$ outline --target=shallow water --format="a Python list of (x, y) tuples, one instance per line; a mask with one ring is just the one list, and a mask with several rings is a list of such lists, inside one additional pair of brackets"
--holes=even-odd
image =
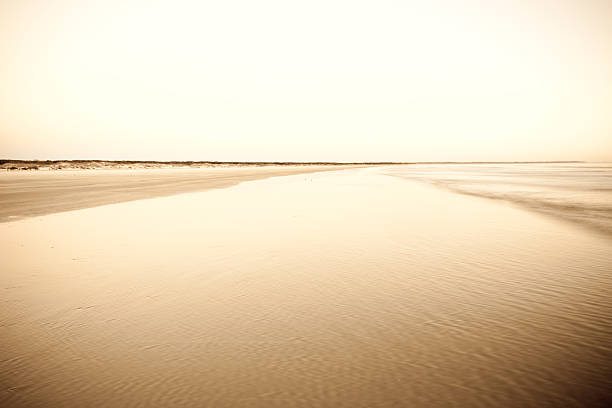
[(1, 405), (15, 407), (187, 406), (192, 407), (583, 407), (606, 406), (611, 388), (612, 239), (563, 221), (482, 198), (457, 194), (384, 174), (394, 169), (368, 169), (290, 176), (246, 183), (231, 188), (106, 206), (0, 224), (0, 250), (3, 255), (0, 346)]
[(457, 192), (486, 198), (504, 200), (537, 211), (582, 224), (612, 235), (612, 163), (541, 163), (537, 164), (473, 164), (397, 166), (390, 169), (387, 173), (396, 176), (430, 183)]

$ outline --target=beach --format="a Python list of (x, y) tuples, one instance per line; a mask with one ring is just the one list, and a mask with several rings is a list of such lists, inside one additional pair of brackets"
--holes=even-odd
[(159, 168), (149, 169), (138, 163), (128, 168), (118, 167), (116, 162), (114, 167), (94, 167), (95, 163), (85, 162), (88, 167), (83, 169), (74, 167), (67, 170), (0, 172), (0, 222), (29, 217), (123, 202), (231, 186), (242, 182), (276, 176), (351, 168), (357, 166), (327, 165), (310, 165), (226, 166), (196, 168), (180, 167)]
[(0, 251), (2, 257), (0, 323), (0, 405), (10, 407), (454, 407), (596, 407), (610, 404), (612, 384), (612, 238), (604, 231), (506, 201), (452, 191), (416, 180), (403, 166), (348, 168), (322, 172), (320, 167), (237, 169), (141, 170), (126, 177), (117, 169), (104, 174), (106, 183), (92, 183), (93, 172), (7, 174), (1, 176), (8, 195), (0, 207)]

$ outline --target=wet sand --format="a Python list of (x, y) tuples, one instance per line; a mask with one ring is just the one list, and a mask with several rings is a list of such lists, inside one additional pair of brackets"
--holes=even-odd
[(343, 169), (356, 166), (286, 166), (248, 167), (244, 166), (183, 169), (135, 169), (83, 170), (16, 172), (0, 172), (0, 223), (17, 219), (129, 201), (232, 186), (242, 182), (277, 176)]
[(0, 405), (14, 407), (168, 407), (598, 407), (610, 402), (612, 318), (612, 241), (607, 236), (502, 203), (449, 192), (383, 174), (376, 168), (294, 175), (244, 183), (228, 188), (96, 207), (0, 224), (0, 250), (3, 256), (0, 345)]

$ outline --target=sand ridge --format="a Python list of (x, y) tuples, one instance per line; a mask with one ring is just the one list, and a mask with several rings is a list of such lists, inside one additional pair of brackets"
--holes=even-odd
[(243, 182), (271, 177), (354, 168), (360, 166), (342, 165), (272, 165), (268, 166), (234, 166), (199, 168), (139, 169), (89, 170), (72, 170), (20, 172), (0, 172), (0, 223), (24, 218), (142, 199), (227, 187)]

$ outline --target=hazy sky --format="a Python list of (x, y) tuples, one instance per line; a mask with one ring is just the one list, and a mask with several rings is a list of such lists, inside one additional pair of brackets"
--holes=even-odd
[(357, 1), (282, 1), (26, 0), (0, 0), (0, 158), (83, 158), (181, 160), (297, 160), (353, 161), (372, 160), (413, 161), (446, 160), (550, 160), (563, 159), (612, 160), (612, 0)]

